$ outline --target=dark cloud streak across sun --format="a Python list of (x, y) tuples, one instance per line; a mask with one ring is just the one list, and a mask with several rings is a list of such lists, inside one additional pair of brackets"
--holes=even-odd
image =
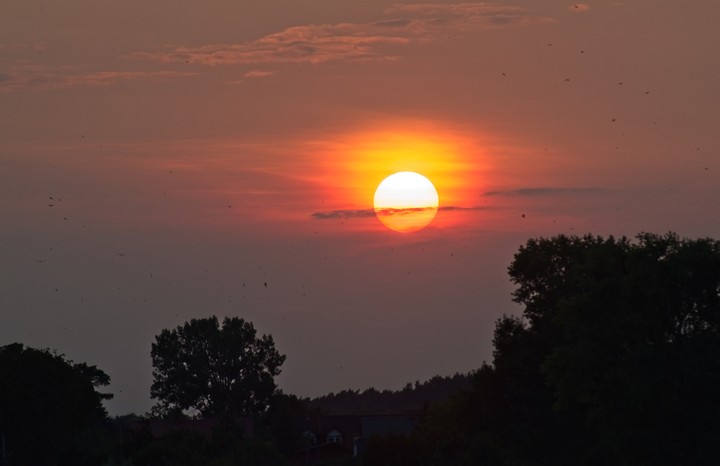
[[(320, 220), (336, 219), (363, 218), (372, 217), (376, 215), (375, 209), (349, 209), (347, 210), (337, 210), (321, 212), (316, 212), (310, 215), (315, 219)], [(382, 209), (378, 212), (383, 215), (404, 215), (434, 209), (428, 208), (387, 209)], [(487, 210), (488, 208), (479, 206), (473, 207), (445, 206), (441, 206), (436, 210), (441, 211), (470, 211)]]

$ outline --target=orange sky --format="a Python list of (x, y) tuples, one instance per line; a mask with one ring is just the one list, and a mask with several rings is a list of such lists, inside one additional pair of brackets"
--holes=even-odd
[[(159, 331), (205, 315), (237, 315), (253, 321), (260, 332), (271, 333), (288, 359), (280, 380), (283, 390), (305, 396), (348, 388), (399, 388), (406, 382), (475, 368), (491, 357), (492, 325), (502, 313), (517, 312), (505, 271), (517, 247), (532, 236), (587, 233), (625, 235), (673, 230), (684, 236), (720, 236), (719, 93), (720, 63), (715, 59), (720, 5), (713, 0), (685, 4), (647, 0), (574, 3), (555, 0), (435, 3), (343, 0), (240, 2), (209, 0), (98, 2), (94, 0), (4, 0), (0, 5), (0, 263), (0, 303), (3, 309), (0, 344), (20, 341), (32, 346), (55, 348), (75, 360), (97, 364), (111, 375), (116, 398), (108, 405), (112, 413), (141, 412), (150, 407), (150, 342)], [(421, 232), (403, 235), (387, 231), (371, 212), (376, 184), (395, 171), (418, 171), (436, 183), (441, 207), (435, 221)]]

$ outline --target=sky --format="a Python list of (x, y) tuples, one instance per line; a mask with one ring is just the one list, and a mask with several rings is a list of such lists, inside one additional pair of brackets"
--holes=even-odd
[[(73, 361), (97, 365), (112, 377), (110, 414), (143, 413), (152, 407), (150, 346), (156, 334), (194, 318), (236, 316), (252, 322), (260, 334), (272, 334), (278, 350), (288, 356), (277, 383), (285, 392), (311, 397), (345, 389), (399, 389), (408, 382), (475, 369), (491, 359), (494, 322), (504, 314), (518, 314), (507, 269), (519, 247), (530, 238), (567, 234), (632, 235), (673, 231), (684, 237), (720, 237), (720, 87), (720, 62), (716, 59), (720, 2), (647, 0), (610, 1), (514, 0), (481, 3), (320, 0), (168, 0), (111, 2), (106, 0), (5, 0), (0, 3), (0, 346), (14, 342), (56, 350)], [(441, 204), (433, 223), (418, 232), (400, 233), (385, 228), (372, 211), (374, 190), (385, 177), (399, 171), (416, 171), (434, 182)]]

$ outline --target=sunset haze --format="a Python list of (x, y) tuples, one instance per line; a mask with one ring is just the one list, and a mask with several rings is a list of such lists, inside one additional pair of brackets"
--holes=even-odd
[[(630, 235), (674, 231), (683, 237), (720, 237), (720, 62), (717, 58), (719, 2), (706, 0), (683, 3), (652, 0), (573, 2), (546, 0), (478, 3), (321, 0), (193, 1), (3, 0), (0, 9), (0, 346), (19, 341), (29, 346), (54, 349), (71, 359), (99, 366), (111, 376), (114, 399), (106, 403), (111, 414), (144, 413), (152, 407), (150, 346), (155, 334), (196, 317), (239, 316), (273, 339), (287, 359), (277, 382), (285, 392), (312, 397), (348, 388), (400, 389), (407, 382), (472, 370), (492, 359), (493, 324), (501, 315), (519, 312), (506, 270), (519, 246), (532, 237), (571, 234)], [(432, 182), (440, 199), (435, 219), (419, 231), (402, 234), (384, 227), (374, 212), (373, 195), (384, 178), (405, 171), (420, 173)]]

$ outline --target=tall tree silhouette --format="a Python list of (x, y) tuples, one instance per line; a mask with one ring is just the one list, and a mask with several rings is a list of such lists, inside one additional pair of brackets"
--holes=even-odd
[(205, 319), (193, 319), (172, 330), (166, 329), (156, 336), (151, 351), (154, 381), (151, 387), (151, 396), (159, 400), (161, 407), (167, 410), (178, 409), (196, 409), (205, 417), (217, 415), (255, 415), (267, 410), (271, 398), (276, 391), (275, 379), (285, 358), (276, 350), (272, 336), (264, 335), (257, 337), (254, 326), (240, 318), (225, 318), (221, 327), (217, 317), (213, 316)]
[(418, 431), (416, 447), (424, 451), (427, 465), (441, 464), (608, 465), (720, 464), (720, 341), (720, 242), (710, 239), (684, 240), (675, 235), (639, 234), (635, 239), (591, 236), (531, 239), (519, 250), (508, 270), (515, 285), (514, 300), (525, 307), (522, 316), (505, 316), (496, 323), (493, 364), (475, 373), (473, 389), (432, 410)]

